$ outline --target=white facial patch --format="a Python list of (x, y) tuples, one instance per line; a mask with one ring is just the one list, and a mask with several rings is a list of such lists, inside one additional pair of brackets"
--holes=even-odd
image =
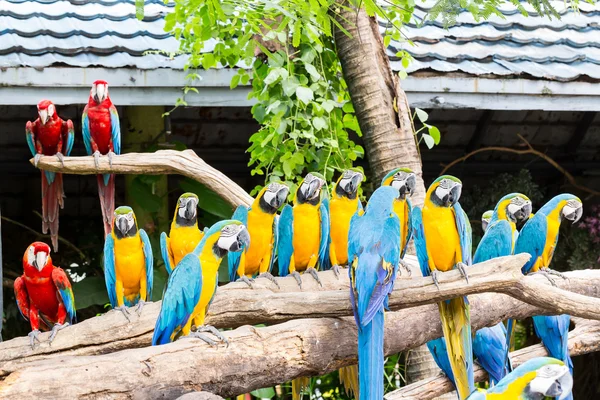
[(27, 257), (27, 262), (29, 265), (33, 265), (35, 260), (35, 255), (34, 251), (35, 251), (33, 246), (31, 246), (28, 248)]
[(54, 115), (55, 111), (55, 106), (52, 104), (51, 103), (48, 107), (48, 114), (51, 118)]
[(563, 365), (555, 364), (549, 364), (539, 369), (535, 378), (530, 382), (529, 386), (532, 392), (537, 393), (544, 395), (549, 391), (553, 384), (566, 373), (570, 373), (567, 367)]
[(267, 189), (264, 194), (263, 197), (265, 201), (269, 204), (273, 204), (273, 199), (275, 199), (276, 195), (276, 193), (271, 191), (268, 189)]
[(508, 205), (507, 209), (509, 213), (513, 215), (521, 209), (521, 207), (520, 205), (512, 204), (512, 203)]
[(391, 184), (391, 188), (392, 187), (399, 190), (406, 184), (406, 180), (401, 180), (393, 179)]
[(240, 226), (236, 225), (226, 225), (221, 231), (220, 237), (217, 241), (217, 246), (225, 250), (229, 250), (237, 240), (237, 235), (240, 230), (241, 224)]
[(442, 187), (441, 185), (437, 187), (435, 191), (436, 195), (439, 199), (442, 199), (450, 193), (450, 188)]
[(562, 215), (566, 217), (567, 216), (575, 212), (575, 211), (581, 207), (581, 205), (579, 204), (573, 204), (569, 202), (563, 207), (562, 211)]

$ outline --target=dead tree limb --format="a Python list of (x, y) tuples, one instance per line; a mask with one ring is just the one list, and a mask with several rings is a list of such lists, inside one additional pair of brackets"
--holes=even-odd
[[(410, 278), (403, 276), (397, 280), (389, 304), (392, 310), (403, 309), (436, 302), (462, 295), (470, 295), (487, 291), (501, 291), (556, 314), (567, 312), (573, 315), (596, 319), (600, 318), (600, 314), (597, 310), (600, 299), (591, 299), (585, 296), (600, 297), (600, 271), (593, 270), (568, 272), (568, 280), (559, 279), (556, 283), (571, 292), (554, 293), (558, 298), (547, 304), (537, 298), (530, 297), (527, 282), (542, 286), (543, 290), (539, 290), (535, 285), (533, 291), (554, 290), (542, 276), (524, 278), (519, 271), (521, 266), (527, 259), (527, 254), (495, 259), (470, 267), (470, 284), (466, 283), (457, 270), (442, 274), (439, 291), (429, 278)], [(311, 277), (305, 277), (302, 292), (292, 278), (279, 278), (281, 291), (266, 279), (258, 279), (254, 290), (242, 283), (232, 283), (219, 288), (206, 322), (220, 328), (231, 328), (262, 323), (273, 324), (300, 318), (350, 316), (352, 312), (348, 298), (348, 279), (346, 275), (337, 280), (331, 271), (319, 272), (323, 285), (322, 289)], [(124, 349), (148, 346), (160, 306), (158, 302), (146, 305), (141, 317), (132, 312), (132, 323), (128, 323), (121, 313), (113, 312), (89, 319), (61, 331), (51, 346), (46, 343), (48, 333), (41, 335), (42, 344), (31, 350), (26, 337), (16, 338), (0, 344), (0, 365), (13, 360), (31, 360), (69, 355), (91, 355), (109, 353)], [(585, 303), (577, 303), (572, 300), (578, 298), (573, 292), (584, 295)], [(408, 261), (414, 264), (415, 258), (409, 256)], [(584, 304), (591, 307), (586, 309), (578, 304)], [(595, 307), (587, 303), (596, 301)]]
[[(160, 150), (153, 153), (129, 153), (113, 157), (111, 168), (107, 155), (100, 157), (99, 168), (95, 166), (94, 158), (90, 156), (64, 157), (64, 168), (55, 156), (41, 156), (37, 167), (44, 170), (69, 174), (79, 174), (83, 175), (103, 173), (160, 175), (165, 174), (179, 174), (195, 180), (203, 184), (223, 198), (234, 208), (240, 205), (250, 205), (253, 200), (251, 196), (224, 174), (209, 165), (204, 161), (192, 150), (177, 151), (173, 150)], [(34, 164), (33, 158), (29, 161)]]
[[(427, 400), (432, 399), (455, 390), (454, 386), (444, 374), (440, 373), (438, 376), (423, 380), (389, 393), (385, 397), (386, 400), (403, 400), (414, 399)], [(571, 356), (575, 356), (600, 351), (600, 323), (596, 321), (591, 321), (579, 318), (574, 319), (575, 325), (575, 329), (569, 333), (569, 349)], [(512, 362), (515, 367), (530, 359), (537, 357), (548, 356), (548, 353), (542, 344), (537, 344), (510, 353)], [(474, 371), (475, 381), (480, 382), (488, 379), (487, 373), (480, 366), (476, 365)]]
[[(91, 398), (100, 394), (105, 398), (118, 399), (173, 399), (188, 392), (202, 390), (228, 397), (288, 381), (299, 376), (321, 375), (355, 363), (357, 355), (357, 331), (352, 317), (338, 318), (299, 319), (272, 326), (260, 328), (245, 326), (225, 333), (231, 344), (227, 347), (213, 348), (196, 339), (183, 339), (168, 345), (126, 350), (104, 355), (53, 358), (34, 361), (15, 360), (0, 366), (0, 398)], [(385, 354), (394, 354), (420, 345), (442, 335), (437, 306), (432, 304), (385, 314)], [(547, 311), (521, 302), (506, 295), (491, 293), (470, 296), (473, 329), (492, 325), (509, 317), (520, 319)], [(588, 335), (589, 340), (573, 344), (579, 354), (598, 349), (600, 322), (588, 322), (596, 330)], [(87, 384), (55, 385), (67, 375), (72, 382), (84, 382)]]

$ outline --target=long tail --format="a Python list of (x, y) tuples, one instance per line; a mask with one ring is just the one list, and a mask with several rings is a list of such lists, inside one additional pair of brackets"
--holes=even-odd
[(359, 379), (359, 397), (362, 399), (383, 399), (384, 353), (383, 355), (384, 335), (384, 315), (383, 310), (379, 310), (375, 315), (371, 322), (359, 330), (358, 337), (358, 357)]
[(98, 185), (98, 190), (103, 218), (105, 234), (105, 238), (111, 231), (111, 226), (114, 210), (115, 177), (115, 174), (106, 174), (102, 175), (97, 175)]
[(42, 180), (42, 230), (45, 235), (50, 230), (52, 244), (55, 252), (59, 251), (58, 250), (59, 210), (59, 209), (64, 207), (64, 198), (62, 174), (45, 171), (41, 172)]
[(309, 388), (310, 384), (310, 377), (300, 377), (293, 380), (292, 381), (292, 399), (295, 400), (300, 400), (302, 397), (302, 393), (303, 389)]
[(512, 372), (512, 366), (509, 355), (510, 351), (514, 351), (514, 336), (516, 328), (516, 320), (512, 319), (508, 319), (507, 322), (506, 346), (505, 363), (506, 373)]
[(460, 399), (466, 399), (474, 389), (473, 361), (472, 340), (471, 332), (469, 303), (466, 297), (462, 297), (438, 303), (444, 336), (446, 343), (451, 368), (455, 378), (455, 382)]
[(358, 365), (353, 365), (348, 367), (344, 367), (339, 370), (339, 378), (340, 382), (344, 387), (347, 395), (351, 398), (354, 396), (355, 399), (358, 400), (360, 396), (359, 397)]

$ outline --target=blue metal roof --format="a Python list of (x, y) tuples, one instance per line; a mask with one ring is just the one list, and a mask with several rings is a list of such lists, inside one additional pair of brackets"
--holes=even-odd
[[(503, 18), (495, 16), (486, 21), (475, 21), (467, 11), (459, 13), (455, 25), (446, 30), (441, 22), (429, 22), (418, 28), (416, 24), (408, 24), (403, 31), (414, 43), (392, 41), (388, 51), (394, 70), (402, 69), (400, 61), (396, 56), (397, 50), (406, 49), (415, 59), (407, 71), (460, 72), (477, 76), (498, 77), (519, 76), (561, 81), (584, 79), (600, 80), (600, 5), (580, 4), (580, 14), (568, 10), (562, 1), (552, 1), (561, 14), (560, 20), (541, 17), (526, 4), (530, 17), (522, 16), (513, 4), (507, 4), (501, 7)], [(103, 0), (94, 2), (78, 0), (0, 0), (0, 68), (15, 67), (28, 67), (41, 68), (54, 66), (155, 69), (160, 68), (182, 69), (186, 57), (151, 54), (144, 55), (146, 51), (159, 49), (168, 52), (177, 52), (178, 42), (163, 30), (165, 15), (172, 10), (173, 5), (157, 0), (146, 1), (144, 21), (137, 21), (134, 0)], [(415, 16), (417, 20), (425, 18), (434, 2), (428, 1), (416, 6)], [(383, 22), (380, 31), (386, 31)]]

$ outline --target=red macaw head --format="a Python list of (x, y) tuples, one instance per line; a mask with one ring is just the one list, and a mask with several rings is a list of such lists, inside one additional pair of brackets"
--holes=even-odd
[(103, 80), (96, 80), (93, 84), (91, 89), (90, 96), (95, 102), (97, 104), (101, 103), (108, 98), (109, 94), (108, 93), (108, 83)]
[(43, 100), (38, 103), (37, 107), (39, 118), (44, 126), (48, 120), (53, 119), (56, 114), (56, 110), (54, 105), (51, 101), (47, 100)]
[(23, 263), (24, 267), (28, 266), (34, 268), (40, 272), (48, 265), (52, 265), (52, 260), (50, 256), (50, 247), (46, 243), (40, 242), (33, 242), (27, 249), (24, 254), (23, 259)]

